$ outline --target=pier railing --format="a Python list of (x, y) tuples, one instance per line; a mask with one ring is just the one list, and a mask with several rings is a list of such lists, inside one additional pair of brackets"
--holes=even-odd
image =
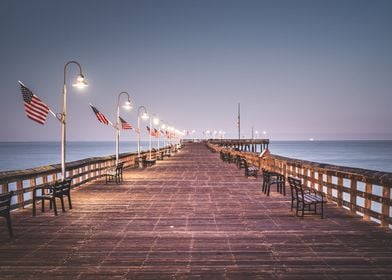
[(278, 172), (284, 175), (299, 178), (303, 184), (309, 187), (325, 193), (329, 201), (334, 202), (338, 207), (342, 207), (350, 211), (354, 214), (362, 216), (364, 220), (376, 222), (381, 226), (392, 228), (392, 201), (391, 197), (392, 179), (392, 173), (375, 171), (370, 170), (325, 164), (289, 158), (272, 154), (261, 158), (258, 153), (245, 152), (226, 148), (215, 143), (207, 143), (209, 148), (217, 152), (224, 150), (233, 154), (245, 157), (248, 161), (262, 169)]
[[(11, 203), (13, 209), (26, 207), (25, 206), (32, 203), (33, 191), (35, 187), (45, 186), (51, 184), (61, 177), (61, 164), (54, 164), (31, 169), (0, 172), (0, 193), (4, 193), (10, 191), (14, 191), (13, 197)], [(105, 175), (107, 170), (115, 166), (115, 156), (89, 158), (67, 163), (66, 169), (67, 177), (72, 179), (72, 187), (77, 187), (99, 178)], [(120, 161), (124, 164), (124, 168), (135, 167), (137, 166), (137, 153), (125, 153), (120, 155)], [(167, 151), (173, 147), (166, 147), (159, 150), (153, 150), (152, 157), (157, 158), (158, 153)], [(149, 151), (142, 151), (141, 156), (149, 157)]]

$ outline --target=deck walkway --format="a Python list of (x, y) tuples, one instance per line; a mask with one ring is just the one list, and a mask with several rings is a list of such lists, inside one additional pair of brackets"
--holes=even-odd
[(74, 209), (55, 217), (52, 212), (39, 213), (36, 217), (31, 217), (31, 208), (13, 213), (14, 239), (8, 239), (4, 220), (0, 219), (0, 279), (218, 279), (392, 279), (392, 234), (328, 204), (324, 221), (318, 217), (297, 218), (290, 211), (289, 195), (283, 197), (273, 190), (270, 197), (261, 194), (261, 179), (246, 179), (234, 165), (219, 161), (219, 155), (210, 152), (202, 144), (189, 144), (179, 153), (146, 170), (130, 170), (125, 173), (125, 182), (120, 185), (106, 185), (100, 181), (73, 191)]

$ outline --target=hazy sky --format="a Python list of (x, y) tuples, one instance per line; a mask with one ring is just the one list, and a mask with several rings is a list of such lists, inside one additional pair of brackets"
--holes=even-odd
[[(267, 137), (273, 139), (392, 139), (392, 1), (329, 0), (287, 1), (239, 0), (235, 1), (201, 0), (111, 1), (39, 0), (0, 0), (0, 95), (1, 141), (28, 140), (60, 140), (60, 123), (49, 115), (46, 125), (42, 126), (28, 119), (25, 114), (22, 99), (17, 81), (21, 80), (56, 112), (61, 112), (63, 68), (67, 61), (76, 60), (81, 63), (90, 86), (82, 92), (70, 87), (78, 72), (75, 66), (68, 67), (68, 140), (114, 140), (114, 129), (103, 125), (97, 121), (89, 106), (90, 102), (114, 122), (118, 92), (127, 91), (131, 94), (135, 107), (129, 112), (120, 112), (123, 118), (136, 126), (137, 106), (143, 105), (166, 122), (181, 129), (196, 130), (195, 137), (201, 137), (204, 130), (225, 130), (228, 137), (237, 137), (237, 102), (241, 103), (242, 135), (250, 138), (251, 128), (267, 132)], [(121, 135), (123, 140), (136, 140), (136, 133), (128, 132)]]

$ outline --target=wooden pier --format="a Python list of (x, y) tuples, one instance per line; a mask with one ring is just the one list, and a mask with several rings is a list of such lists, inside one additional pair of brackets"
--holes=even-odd
[(218, 153), (212, 153), (202, 144), (188, 143), (179, 153), (145, 169), (127, 169), (124, 174), (124, 182), (119, 185), (113, 184), (105, 185), (103, 179), (85, 184), (72, 192), (73, 208), (56, 216), (50, 211), (32, 216), (32, 208), (20, 209), (12, 213), (15, 238), (9, 239), (4, 220), (0, 219), (0, 279), (316, 279), (392, 279), (392, 236), (390, 230), (380, 227), (328, 202), (326, 209), (326, 217), (311, 216), (301, 219), (290, 212), (290, 195), (282, 196), (273, 189), (269, 197), (261, 193), (261, 179), (248, 179), (232, 164), (221, 162)]

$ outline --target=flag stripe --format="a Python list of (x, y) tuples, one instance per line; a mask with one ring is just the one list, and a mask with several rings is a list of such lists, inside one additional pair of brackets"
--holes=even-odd
[(19, 81), (21, 88), (21, 92), (23, 97), (25, 110), (26, 112), (27, 117), (41, 124), (44, 124), (45, 122), (50, 109), (47, 105), (43, 102), (29, 89), (20, 82)]
[(133, 129), (131, 125), (123, 119), (120, 117), (119, 117), (122, 127), (122, 129), (126, 130), (129, 129)]
[(109, 123), (109, 121), (104, 114), (101, 113), (97, 108), (90, 104), (90, 106), (95, 114), (99, 122), (104, 123), (102, 124), (108, 125)]

